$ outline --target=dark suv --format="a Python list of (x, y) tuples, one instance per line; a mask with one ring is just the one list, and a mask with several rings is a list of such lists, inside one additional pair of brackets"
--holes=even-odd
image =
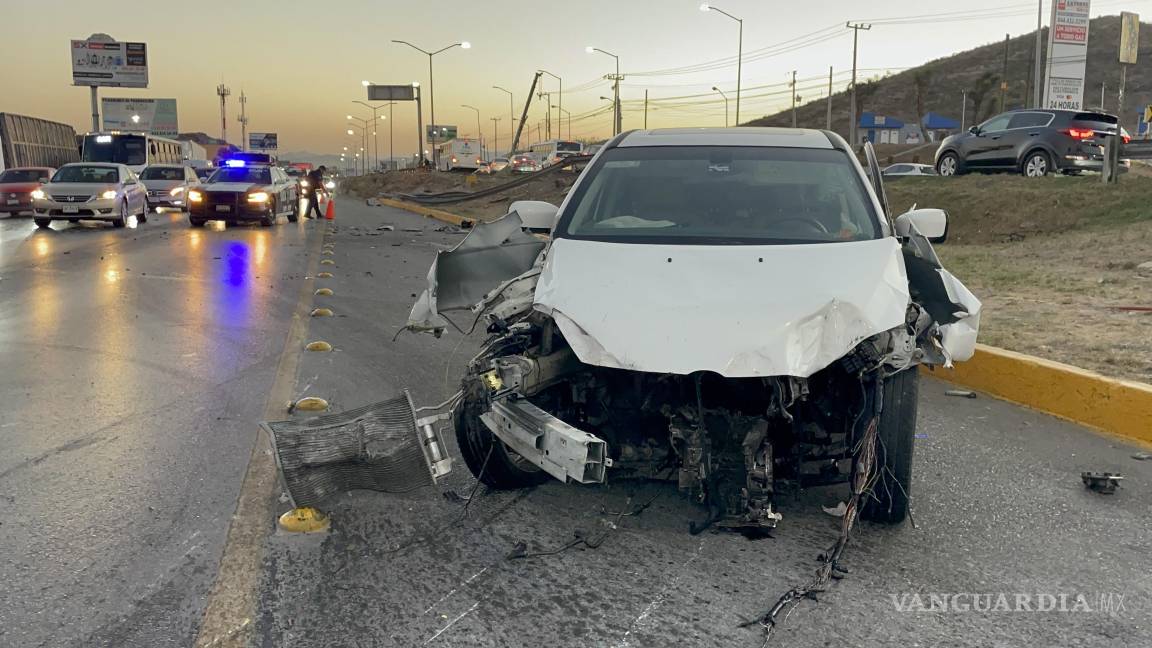
[(1118, 125), (1117, 116), (1099, 112), (1038, 109), (1023, 109), (1000, 114), (962, 133), (944, 138), (937, 152), (935, 166), (939, 176), (951, 176), (973, 171), (988, 172), (1017, 172), (1029, 177), (1039, 177), (1055, 172), (1074, 174), (1084, 170), (1100, 171), (1103, 163), (1103, 146), (1107, 137), (1115, 136), (1119, 130), (1126, 143), (1129, 137)]

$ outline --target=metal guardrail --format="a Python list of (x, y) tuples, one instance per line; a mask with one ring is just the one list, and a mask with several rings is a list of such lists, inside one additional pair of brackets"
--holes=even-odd
[(1121, 159), (1152, 159), (1152, 140), (1134, 140), (1122, 145), (1119, 155)]
[(540, 171), (526, 174), (512, 181), (473, 192), (457, 191), (444, 192), (431, 194), (418, 194), (398, 193), (388, 194), (386, 196), (420, 204), (448, 204), (468, 201), (498, 194), (515, 187), (519, 186), (578, 164), (587, 164), (593, 156), (582, 155), (568, 157)]

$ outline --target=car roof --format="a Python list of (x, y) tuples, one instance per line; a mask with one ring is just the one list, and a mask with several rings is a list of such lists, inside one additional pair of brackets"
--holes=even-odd
[(180, 164), (164, 163), (159, 163), (155, 164), (151, 164), (144, 168), (182, 168), (187, 165)]
[(66, 167), (79, 166), (92, 167), (119, 168), (125, 166), (117, 163), (97, 162), (72, 162), (64, 165), (60, 168)]
[(834, 149), (831, 139), (822, 131), (813, 129), (801, 129), (766, 127), (738, 127), (734, 128), (677, 128), (637, 130), (626, 133), (616, 146), (621, 147), (660, 146), (727, 146), (778, 147), (824, 149)]

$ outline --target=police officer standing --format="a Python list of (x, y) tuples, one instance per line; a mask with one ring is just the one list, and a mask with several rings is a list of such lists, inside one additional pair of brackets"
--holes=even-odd
[(325, 192), (324, 181), (324, 174), (326, 167), (322, 165), (307, 174), (308, 183), (310, 190), (308, 200), (308, 206), (305, 212), (305, 218), (312, 218), (311, 213), (315, 210), (317, 220), (325, 215), (320, 211), (319, 202), (319, 196), (321, 192)]

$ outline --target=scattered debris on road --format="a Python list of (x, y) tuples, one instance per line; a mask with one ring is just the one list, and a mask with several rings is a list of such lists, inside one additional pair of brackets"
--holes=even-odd
[(1130, 456), (1134, 459), (1142, 461), (1147, 461), (1152, 460), (1152, 453), (1140, 452)]
[(1119, 485), (1119, 481), (1123, 479), (1123, 476), (1117, 473), (1103, 472), (1084, 472), (1081, 476), (1083, 482), (1088, 489), (1104, 494), (1114, 494)]
[(957, 397), (973, 399), (977, 398), (977, 394), (973, 391), (967, 390), (946, 390), (945, 395), (953, 397)]

